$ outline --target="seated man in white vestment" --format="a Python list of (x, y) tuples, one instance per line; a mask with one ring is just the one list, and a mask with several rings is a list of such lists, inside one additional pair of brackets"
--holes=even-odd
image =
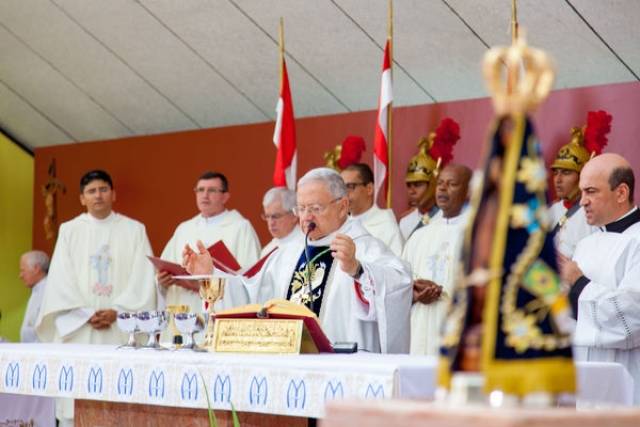
[(597, 228), (587, 223), (584, 210), (580, 205), (580, 190), (579, 185), (580, 173), (584, 165), (589, 159), (591, 154), (584, 145), (584, 131), (579, 128), (573, 128), (571, 141), (560, 148), (551, 166), (553, 177), (553, 183), (556, 195), (558, 199), (549, 209), (552, 229), (555, 233), (554, 241), (556, 248), (562, 255), (571, 258), (579, 241), (583, 238), (597, 230)]
[(574, 342), (574, 351), (576, 360), (618, 362), (625, 366), (635, 381), (634, 402), (640, 405), (640, 212), (633, 202), (635, 182), (633, 172), (628, 162), (619, 155), (607, 153), (594, 158), (585, 165), (580, 175), (581, 203), (585, 210), (587, 221), (590, 225), (598, 226), (600, 230), (582, 239), (578, 244), (572, 260), (561, 256), (561, 276), (564, 283), (571, 286), (569, 295), (577, 320)]
[(454, 289), (459, 265), (460, 255), (467, 219), (465, 206), (468, 196), (469, 182), (473, 173), (468, 167), (451, 163), (441, 171), (437, 179), (436, 194), (436, 202), (443, 215), (414, 232), (406, 243), (403, 253), (403, 259), (410, 263), (414, 280), (413, 285), (413, 305), (411, 311), (411, 344), (410, 353), (417, 355), (438, 355), (439, 350), (441, 325), (446, 315), (448, 305)]
[(48, 255), (42, 251), (29, 251), (22, 255), (20, 259), (19, 266), (20, 272), (19, 276), (27, 288), (31, 289), (31, 294), (27, 304), (20, 332), (20, 341), (24, 343), (32, 343), (39, 342), (35, 329), (35, 325), (42, 305), (42, 300), (46, 286), (47, 276), (50, 261)]
[(298, 218), (293, 212), (295, 206), (296, 200), (295, 192), (285, 187), (275, 187), (268, 190), (263, 197), (263, 213), (261, 217), (267, 224), (268, 229), (273, 238), (268, 244), (264, 246), (259, 257), (265, 256), (278, 247), (291, 241), (305, 238), (301, 230), (300, 230)]
[(380, 209), (374, 202), (374, 178), (372, 170), (367, 164), (361, 163), (357, 163), (348, 166), (340, 173), (345, 182), (349, 203), (349, 209), (351, 217), (360, 221), (366, 230), (373, 236), (378, 238), (391, 249), (393, 253), (400, 256), (404, 242), (394, 214), (391, 209)]
[[(198, 178), (194, 190), (196, 202), (199, 213), (194, 217), (179, 224), (174, 233), (162, 252), (161, 258), (171, 262), (180, 263), (182, 259), (182, 250), (186, 244), (194, 245), (199, 239), (208, 247), (222, 240), (241, 267), (245, 268), (251, 266), (259, 259), (260, 249), (259, 240), (251, 223), (236, 210), (227, 210), (225, 206), (231, 197), (227, 178), (222, 173), (214, 172), (206, 172)], [(198, 286), (196, 282), (184, 281), (176, 281), (166, 272), (159, 272), (157, 278), (161, 295), (165, 298), (159, 303), (169, 305), (188, 305), (191, 312), (202, 312), (202, 304), (198, 292)]]
[[(409, 350), (409, 316), (411, 301), (411, 280), (408, 265), (398, 258), (379, 240), (370, 235), (359, 222), (349, 219), (347, 192), (344, 182), (336, 171), (326, 168), (318, 168), (307, 173), (298, 183), (296, 211), (303, 231), (308, 235), (308, 250), (305, 254), (305, 241), (296, 241), (279, 247), (266, 261), (259, 273), (250, 279), (232, 280), (227, 284), (223, 301), (225, 306), (251, 303), (263, 303), (273, 298), (284, 298), (309, 306), (319, 317), (322, 328), (331, 342), (357, 342), (359, 349), (372, 352), (405, 353)], [(184, 252), (184, 263), (193, 274), (210, 273), (213, 269), (211, 259), (204, 246), (199, 244), (197, 253), (187, 246)]]
[[(125, 344), (128, 336), (114, 324), (118, 311), (132, 312), (156, 309), (156, 293), (153, 267), (147, 258), (152, 252), (144, 225), (112, 210), (116, 195), (111, 178), (104, 170), (94, 170), (85, 174), (80, 181), (80, 202), (88, 211), (61, 225), (51, 262), (41, 311), (36, 326), (36, 331), (42, 342), (52, 342), (92, 344)], [(73, 425), (73, 402), (67, 398), (57, 404), (56, 411), (62, 425)]]

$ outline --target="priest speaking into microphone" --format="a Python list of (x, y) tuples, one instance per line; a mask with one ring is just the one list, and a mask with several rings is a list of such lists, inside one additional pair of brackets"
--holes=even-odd
[[(283, 298), (306, 305), (317, 314), (324, 332), (332, 342), (356, 341), (359, 349), (371, 352), (394, 353), (407, 353), (409, 349), (412, 290), (409, 266), (379, 240), (370, 235), (358, 221), (350, 220), (346, 186), (339, 173), (327, 168), (317, 168), (308, 172), (298, 181), (296, 211), (302, 231), (308, 236), (307, 245), (302, 239), (281, 246), (272, 254), (258, 273), (250, 279), (231, 280), (226, 289), (224, 306), (257, 303), (261, 304), (273, 298)], [(192, 274), (210, 274), (213, 270), (212, 261), (204, 245), (198, 242), (197, 252), (186, 245), (184, 252), (184, 264)]]

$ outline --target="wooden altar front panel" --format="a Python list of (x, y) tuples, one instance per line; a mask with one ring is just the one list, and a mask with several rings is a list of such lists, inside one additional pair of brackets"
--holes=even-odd
[[(128, 426), (145, 427), (209, 427), (208, 414), (207, 410), (149, 405), (77, 399), (75, 403), (75, 427), (124, 427)], [(238, 418), (242, 427), (279, 427), (283, 426), (300, 427), (307, 427), (309, 419), (302, 417), (292, 417), (280, 415), (240, 412)], [(233, 424), (231, 411), (216, 410), (215, 413), (219, 427), (231, 427)]]

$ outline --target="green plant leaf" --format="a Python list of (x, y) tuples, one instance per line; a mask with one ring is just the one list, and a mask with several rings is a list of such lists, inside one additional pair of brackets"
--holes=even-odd
[(207, 403), (208, 411), (209, 426), (212, 427), (218, 427), (217, 420), (217, 419), (211, 405), (210, 397), (209, 395), (207, 386), (206, 381), (202, 374), (199, 372), (201, 378), (203, 383), (205, 395)]
[(238, 416), (234, 406), (230, 401), (232, 413), (233, 427), (240, 427), (240, 424)]

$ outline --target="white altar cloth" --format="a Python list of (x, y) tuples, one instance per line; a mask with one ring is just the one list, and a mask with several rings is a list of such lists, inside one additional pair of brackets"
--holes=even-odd
[[(197, 408), (207, 408), (207, 400), (203, 385), (206, 381), (211, 406), (215, 409), (230, 409), (231, 403), (239, 411), (322, 418), (326, 400), (347, 398), (352, 399), (411, 398), (432, 399), (434, 394), (436, 359), (429, 357), (372, 354), (266, 355), (196, 353), (189, 351), (118, 350), (111, 346), (36, 344), (0, 344), (0, 393), (8, 393)], [(578, 407), (614, 405), (629, 406), (633, 401), (633, 380), (624, 367), (618, 363), (578, 362)]]
[(434, 359), (427, 357), (413, 357), (406, 355), (383, 355), (366, 353), (348, 354), (291, 355), (256, 355), (197, 353), (189, 351), (118, 350), (111, 346), (36, 344), (0, 344), (0, 393), (26, 394), (182, 407), (207, 408), (207, 400), (203, 385), (204, 379), (213, 409), (230, 409), (232, 403), (237, 411), (312, 417), (323, 417), (325, 400), (346, 398), (361, 398), (370, 399), (412, 397), (432, 398), (435, 384)]

